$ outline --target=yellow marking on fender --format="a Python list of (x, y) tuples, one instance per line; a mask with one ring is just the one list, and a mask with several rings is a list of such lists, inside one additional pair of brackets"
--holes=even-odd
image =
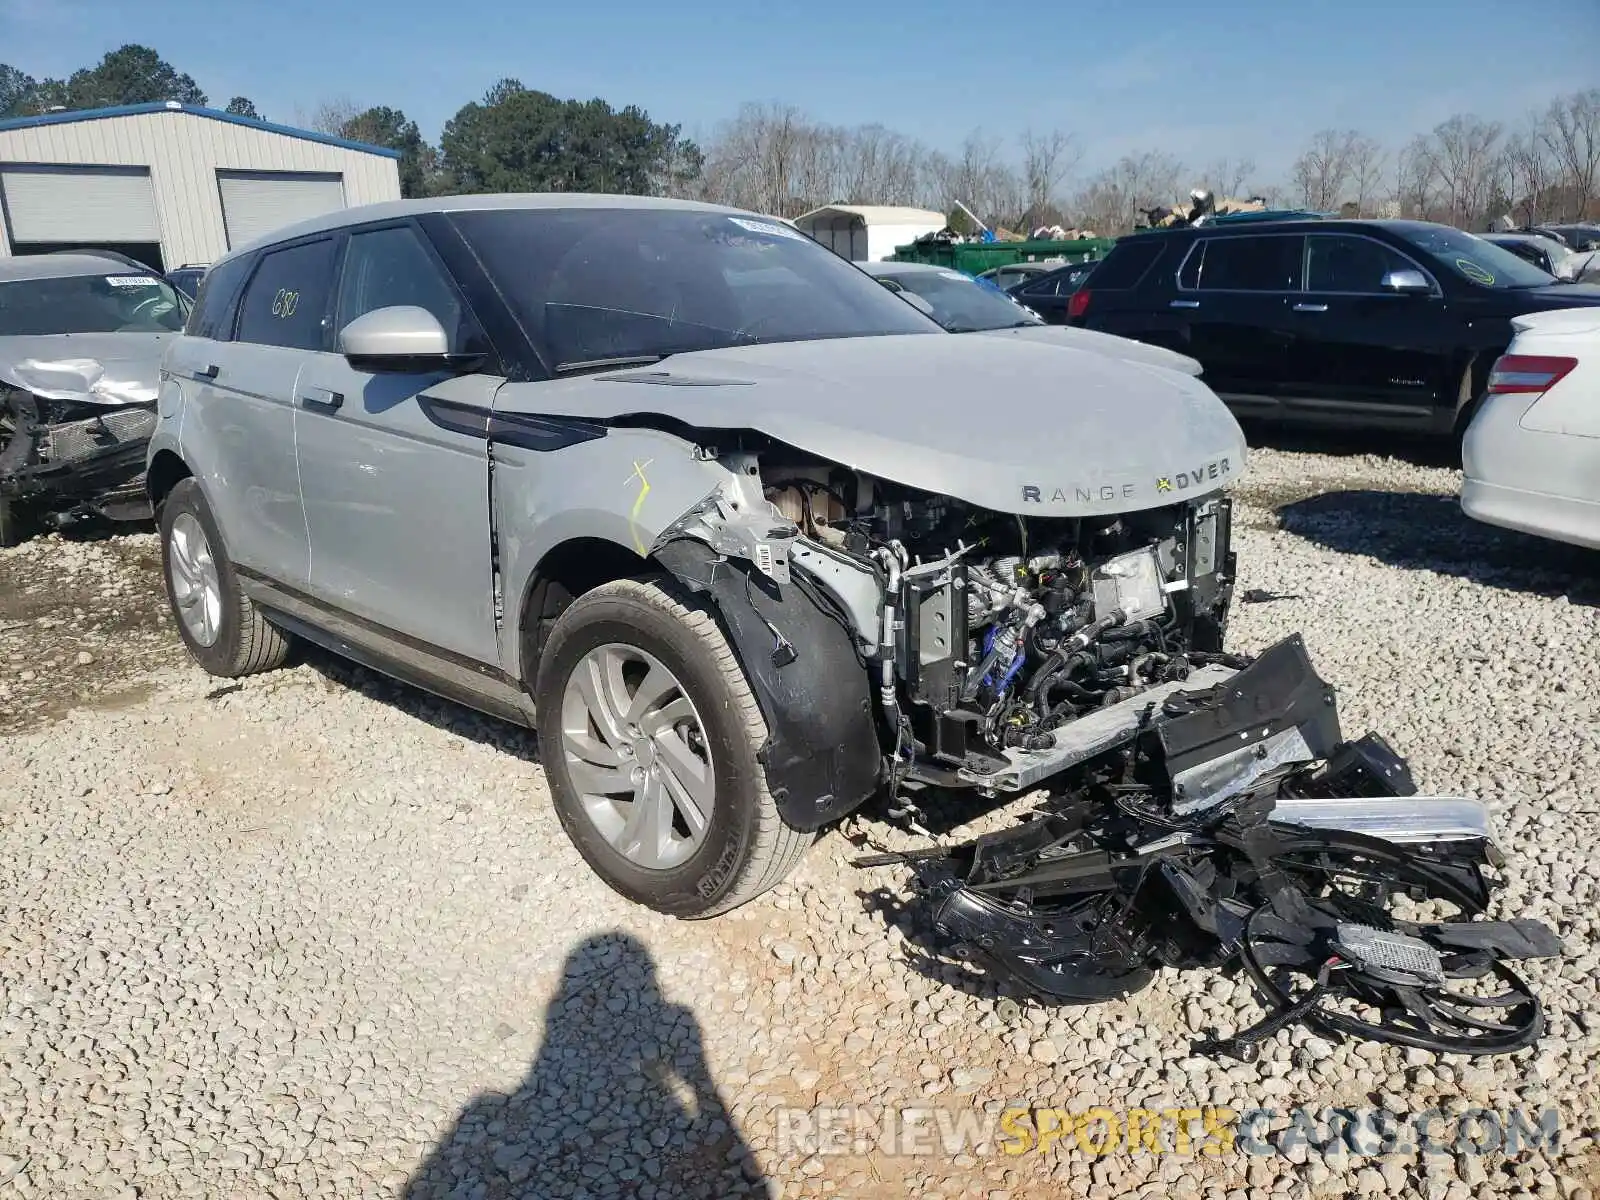
[(635, 478), (639, 480), (641, 487), (630, 512), (630, 531), (634, 539), (635, 548), (642, 557), (649, 552), (640, 534), (637, 522), (651, 487), (644, 473), (644, 469), (654, 463), (652, 458), (641, 463), (635, 459), (633, 464), (634, 470), (625, 482), (625, 486)]

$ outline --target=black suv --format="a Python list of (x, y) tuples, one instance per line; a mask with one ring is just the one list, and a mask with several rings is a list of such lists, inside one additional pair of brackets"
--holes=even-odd
[(1459, 434), (1494, 362), (1512, 338), (1511, 317), (1541, 309), (1600, 304), (1600, 286), (1559, 282), (1544, 271), (1475, 235), (1424, 221), (1298, 219), (1215, 224), (1139, 233), (1122, 238), (1070, 300), (1069, 323), (1169, 347), (1199, 360), (1209, 384), (1240, 417)]

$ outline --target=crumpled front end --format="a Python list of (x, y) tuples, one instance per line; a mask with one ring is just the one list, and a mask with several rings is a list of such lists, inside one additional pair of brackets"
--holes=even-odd
[[(22, 509), (47, 526), (61, 527), (91, 516), (127, 521), (145, 519), (151, 514), (143, 488), (147, 447), (157, 421), (154, 398), (142, 400), (143, 385), (81, 370), (46, 369), (37, 365), (30, 369), (0, 371), (0, 498), (14, 509)], [(40, 386), (40, 391), (17, 385), (21, 379)], [(116, 400), (103, 399), (104, 388), (117, 392)]]

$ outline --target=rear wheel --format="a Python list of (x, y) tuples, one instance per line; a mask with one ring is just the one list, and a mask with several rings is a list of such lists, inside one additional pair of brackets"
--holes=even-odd
[[(1487, 371), (1479, 365), (1486, 360), (1480, 357), (1470, 361), (1464, 369), (1459, 380), (1455, 406), (1455, 415), (1450, 446), (1451, 460), (1450, 465), (1458, 467), (1462, 465), (1463, 445), (1467, 428), (1482, 405), (1483, 393), (1487, 385)], [(1492, 357), (1486, 361), (1493, 363)]]
[(552, 629), (540, 662), (536, 690), (542, 759), (562, 826), (591, 867), (615, 891), (650, 908), (685, 918), (711, 917), (743, 904), (775, 885), (793, 869), (814, 837), (785, 823), (770, 792), (757, 754), (767, 739), (765, 722), (734, 653), (709, 611), (649, 580), (621, 580), (593, 589), (569, 606)]
[(187, 477), (172, 488), (159, 511), (164, 576), (170, 605), (179, 633), (191, 656), (211, 675), (232, 678), (275, 669), (285, 661), (290, 647), (288, 636), (270, 624), (243, 592), (212, 515), (196, 480)]

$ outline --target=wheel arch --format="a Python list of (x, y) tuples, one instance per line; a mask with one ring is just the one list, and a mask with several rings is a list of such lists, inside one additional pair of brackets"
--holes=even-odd
[(631, 547), (601, 536), (576, 536), (552, 545), (539, 559), (523, 585), (516, 610), (516, 642), (518, 675), (530, 691), (536, 684), (540, 659), (549, 629), (570, 604), (580, 596), (604, 584), (661, 568)]
[(155, 453), (148, 466), (145, 485), (152, 511), (158, 515), (161, 506), (174, 487), (185, 478), (193, 477), (194, 473), (180, 455), (174, 450), (163, 448)]

